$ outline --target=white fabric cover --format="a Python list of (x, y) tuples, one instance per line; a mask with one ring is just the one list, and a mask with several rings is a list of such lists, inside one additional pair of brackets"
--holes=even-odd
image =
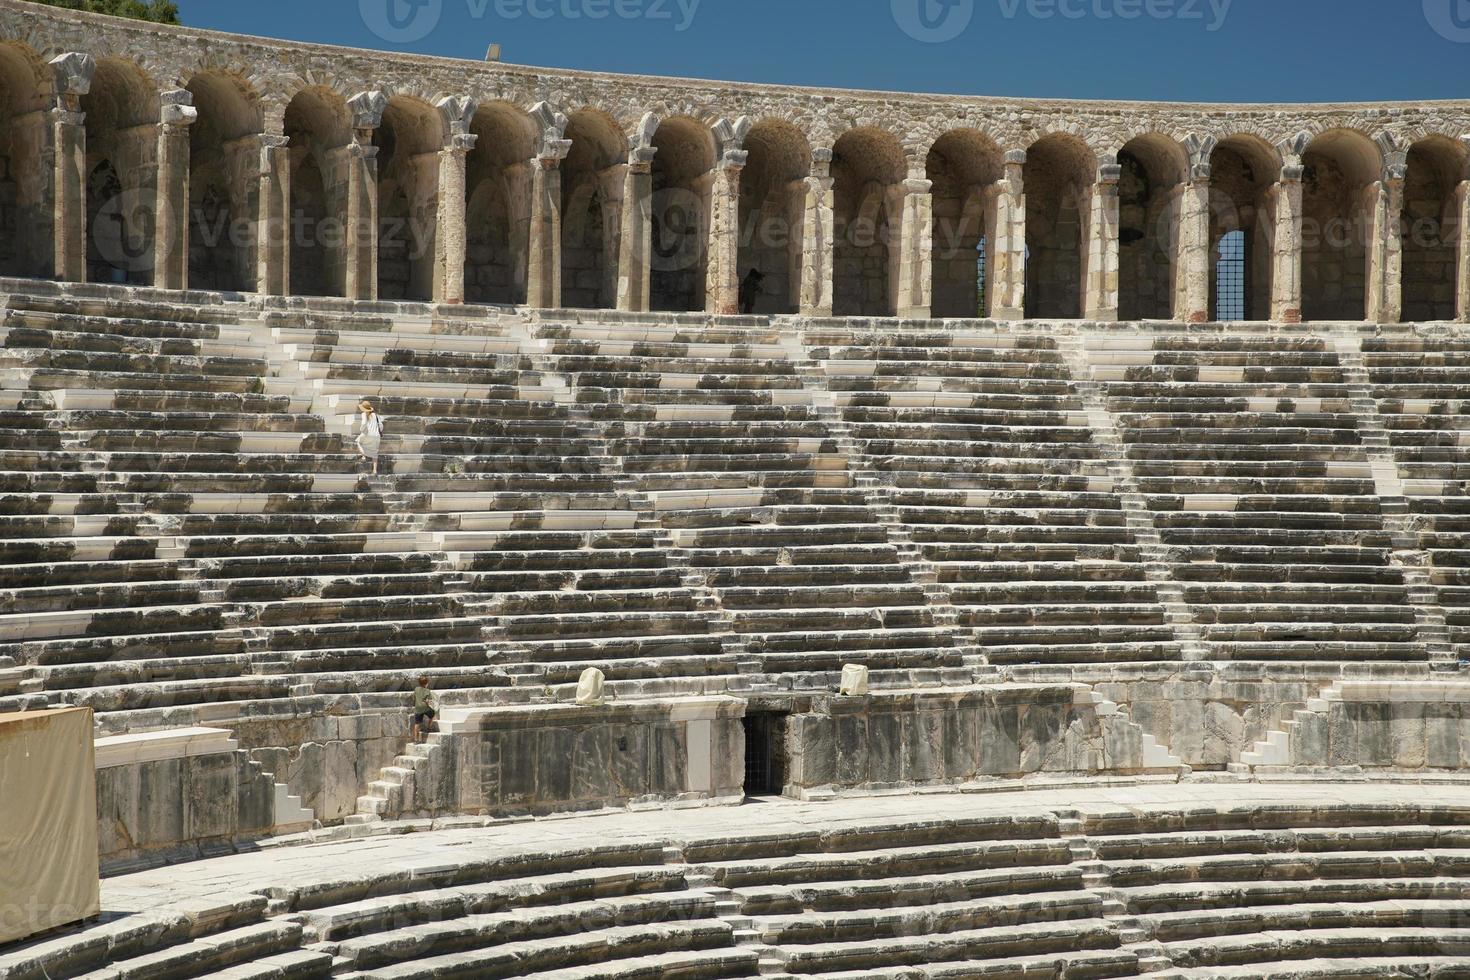
[(100, 908), (99, 869), (92, 711), (83, 707), (0, 715), (0, 843), (0, 945), (99, 914)]
[(604, 692), (605, 676), (602, 671), (595, 668), (587, 668), (581, 676), (576, 697), (576, 703), (580, 706), (601, 706), (604, 702)]
[(846, 697), (863, 697), (869, 694), (869, 672), (867, 667), (859, 665), (846, 665), (843, 670), (841, 678), (840, 695)]

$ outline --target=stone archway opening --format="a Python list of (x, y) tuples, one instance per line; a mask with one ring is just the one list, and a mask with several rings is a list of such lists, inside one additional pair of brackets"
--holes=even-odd
[(98, 61), (89, 94), (81, 97), (87, 147), (87, 176), (88, 280), (96, 282), (150, 285), (153, 280), (159, 98), (158, 87), (134, 64), (110, 58)]
[(0, 275), (44, 277), (52, 274), (54, 259), (51, 235), (52, 218), (48, 190), (52, 179), (43, 165), (48, 145), (48, 88), (44, 85), (45, 67), (31, 50), (15, 44), (0, 44)]
[(1278, 156), (1270, 146), (1255, 136), (1237, 135), (1221, 141), (1212, 152), (1210, 193), (1211, 319), (1217, 321), (1269, 321), (1272, 291), (1272, 250), (1275, 234), (1272, 192), (1282, 167)]
[(1302, 316), (1305, 321), (1363, 321), (1366, 317), (1370, 249), (1369, 242), (1374, 229), (1373, 214), (1383, 162), (1374, 144), (1362, 134), (1347, 130), (1332, 130), (1315, 138), (1303, 153)]
[(702, 311), (706, 304), (706, 276), (715, 144), (710, 128), (686, 116), (662, 120), (651, 141), (657, 151), (652, 164), (652, 220), (650, 250), (650, 309), (674, 311)]
[(1025, 315), (1029, 318), (1054, 319), (1077, 319), (1082, 315), (1086, 254), (1086, 233), (1093, 185), (1096, 181), (1098, 165), (1095, 154), (1079, 138), (1063, 135), (1045, 136), (1029, 148), (1023, 174), (1027, 205), (1026, 238), (1027, 254)]
[(891, 133), (865, 127), (845, 133), (834, 146), (832, 167), (834, 206), (834, 314), (840, 316), (893, 316), (897, 309), (898, 261), (897, 250), (903, 183), (907, 176), (906, 161), (902, 146)]
[(258, 99), (242, 78), (219, 72), (206, 72), (195, 76), (188, 84), (199, 118), (190, 128), (189, 281), (191, 288), (226, 291), (249, 291), (255, 288), (255, 258), (252, 226), (258, 212), (261, 116)]
[(972, 129), (943, 134), (934, 144), (927, 157), (926, 175), (932, 184), (932, 316), (936, 318), (980, 318), (989, 314), (991, 268), (987, 260), (988, 246), (994, 235), (996, 202), (994, 186), (1003, 175), (1003, 153), (986, 135)]
[(755, 309), (758, 314), (788, 314), (798, 310), (801, 280), (803, 224), (807, 190), (806, 180), (811, 170), (812, 152), (805, 135), (795, 126), (782, 120), (762, 120), (751, 127), (744, 144), (749, 156), (740, 181), (738, 271), (742, 278), (755, 268), (765, 276)]
[(1403, 319), (1412, 322), (1456, 320), (1457, 275), (1461, 234), (1459, 186), (1467, 177), (1467, 152), (1462, 143), (1439, 135), (1414, 143), (1408, 151), (1401, 224), (1402, 248), (1402, 297)]
[(562, 165), (562, 206), (561, 225), (562, 305), (569, 308), (610, 309), (616, 306), (619, 219), (627, 157), (627, 141), (612, 118), (598, 110), (585, 109), (572, 113), (564, 136), (572, 141), (570, 150)]
[(377, 156), (379, 216), (378, 227), (378, 296), (384, 300), (430, 301), (434, 295), (435, 249), (437, 221), (439, 152), (442, 148), (441, 122), (435, 109), (418, 99), (396, 97), (390, 99), (374, 136)]
[(333, 91), (315, 87), (297, 94), (288, 105), (285, 115), (285, 134), (289, 139), (291, 203), (287, 229), (290, 246), (290, 293), (304, 296), (343, 296), (346, 289), (346, 203), (348, 179), (346, 145), (352, 136), (345, 102)]
[(1181, 281), (1178, 261), (1180, 196), (1187, 173), (1188, 159), (1179, 143), (1155, 133), (1130, 140), (1119, 153), (1119, 319), (1124, 320), (1174, 320)]
[(470, 303), (506, 305), (524, 303), (527, 292), (530, 207), (532, 179), (531, 160), (537, 150), (535, 129), (526, 113), (507, 103), (491, 103), (477, 109), (470, 130), (478, 137), (466, 163), (466, 221), (465, 300)]

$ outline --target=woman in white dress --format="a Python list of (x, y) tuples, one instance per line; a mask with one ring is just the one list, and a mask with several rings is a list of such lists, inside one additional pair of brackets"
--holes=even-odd
[(382, 442), (383, 422), (371, 402), (364, 400), (358, 405), (361, 413), (359, 423), (360, 431), (355, 443), (363, 459), (371, 461), (373, 475), (378, 474), (378, 457)]

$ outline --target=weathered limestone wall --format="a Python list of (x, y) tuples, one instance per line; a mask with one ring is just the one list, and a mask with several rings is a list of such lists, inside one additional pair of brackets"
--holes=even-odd
[(563, 704), (446, 711), (441, 728), (449, 745), (423, 785), (416, 786), (412, 812), (457, 812), (499, 814), (587, 809), (653, 801), (734, 801), (743, 797), (744, 737), (740, 721), (746, 705), (737, 698), (715, 697), (661, 701), (612, 703), (594, 708)]
[(1390, 770), (1397, 773), (1457, 772), (1470, 766), (1470, 683), (1417, 683), (1351, 684), (1330, 692), (1327, 702), (1296, 714), (1290, 727), (1290, 765), (1297, 767), (1376, 770)]
[(313, 816), (287, 797), (285, 791), (221, 729), (185, 729), (164, 732), (103, 738), (96, 741), (98, 845), (103, 870), (115, 874), (131, 867), (196, 858), (280, 831), (307, 829)]
[(787, 721), (786, 742), (788, 769), (787, 794), (802, 797), (838, 790), (868, 790), (1020, 778), (1040, 774), (1136, 773), (1146, 768), (1142, 731), (1123, 714), (1101, 714), (1071, 686), (1032, 686), (1027, 685), (897, 692), (875, 691), (866, 697), (843, 698), (830, 696), (814, 698), (811, 711), (791, 716)]

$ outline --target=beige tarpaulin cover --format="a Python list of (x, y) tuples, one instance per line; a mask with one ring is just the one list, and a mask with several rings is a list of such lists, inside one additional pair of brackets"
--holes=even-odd
[(92, 711), (88, 708), (0, 714), (0, 945), (97, 914), (100, 909)]

